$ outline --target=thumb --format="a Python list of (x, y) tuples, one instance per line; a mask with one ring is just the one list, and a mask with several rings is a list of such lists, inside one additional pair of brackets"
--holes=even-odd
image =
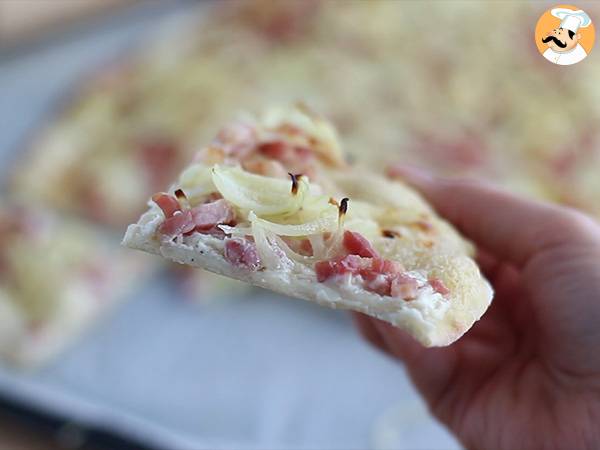
[(380, 348), (403, 362), (410, 377), (427, 402), (432, 405), (445, 394), (450, 380), (455, 372), (458, 361), (457, 357), (458, 347), (454, 345), (448, 347), (434, 348), (425, 348), (406, 332), (387, 323), (371, 317), (364, 316), (363, 320), (369, 321), (373, 333), (377, 333), (376, 345)]

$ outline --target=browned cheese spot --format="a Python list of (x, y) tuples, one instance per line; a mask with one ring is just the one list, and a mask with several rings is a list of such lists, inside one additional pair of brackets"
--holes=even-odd
[(393, 230), (385, 229), (383, 230), (382, 231), (382, 235), (383, 237), (391, 239), (396, 238), (402, 238), (401, 233), (398, 233), (400, 232)]
[(291, 179), (292, 183), (291, 191), (292, 195), (297, 195), (298, 191), (298, 182), (302, 176), (302, 174), (296, 174), (288, 173)]

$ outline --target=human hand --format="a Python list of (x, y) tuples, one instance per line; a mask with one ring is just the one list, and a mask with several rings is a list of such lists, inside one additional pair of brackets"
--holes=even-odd
[(399, 168), (392, 172), (419, 190), (439, 212), (477, 245), (480, 267), (495, 288), (495, 297), (489, 310), (464, 337), (449, 347), (425, 349), (401, 330), (379, 320), (355, 313), (357, 326), (365, 338), (378, 348), (403, 361), (411, 378), (435, 415), (470, 449), (497, 449), (534, 448), (579, 449), (600, 447), (600, 226), (589, 217), (570, 209), (524, 199), (477, 182), (440, 180), (413, 169)]

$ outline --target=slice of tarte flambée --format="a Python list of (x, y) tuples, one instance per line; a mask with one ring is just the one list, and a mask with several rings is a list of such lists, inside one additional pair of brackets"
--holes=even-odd
[(96, 320), (112, 309), (121, 300), (142, 267), (137, 258), (126, 255), (108, 239), (103, 239), (92, 227), (44, 210), (12, 203), (0, 205), (0, 360), (28, 369), (46, 362), (73, 341)]
[(333, 126), (306, 107), (270, 109), (259, 119), (247, 119), (224, 127), (212, 143), (199, 151), (195, 159), (168, 192), (155, 194), (149, 203), (150, 209), (128, 229), (124, 241), (126, 246), (157, 254), (174, 261), (201, 268), (285, 294), (330, 307), (354, 310), (379, 318), (407, 331), (425, 346), (445, 346), (456, 340), (480, 318), (490, 303), (493, 292), (471, 257), (472, 248), (449, 224), (440, 219), (418, 194), (399, 182), (345, 162)]

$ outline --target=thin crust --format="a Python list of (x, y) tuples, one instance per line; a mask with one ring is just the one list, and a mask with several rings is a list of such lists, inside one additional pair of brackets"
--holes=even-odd
[[(418, 194), (400, 183), (359, 168), (330, 169), (324, 169), (323, 184), (327, 183), (327, 192), (348, 196), (356, 201), (369, 202), (380, 210), (379, 224), (395, 230), (395, 238), (381, 237), (371, 241), (374, 248), (385, 258), (402, 262), (406, 269), (426, 279), (433, 277), (439, 278), (451, 292), (444, 298), (430, 291), (411, 301), (378, 295), (348, 283), (318, 282), (313, 266), (296, 262), (290, 267), (252, 271), (234, 267), (225, 259), (223, 240), (210, 235), (196, 233), (171, 240), (160, 239), (159, 227), (165, 219), (161, 209), (151, 201), (149, 209), (138, 222), (128, 228), (123, 245), (155, 254), (179, 263), (204, 269), (290, 296), (314, 302), (330, 308), (358, 311), (383, 320), (407, 331), (425, 346), (442, 346), (450, 344), (464, 334), (485, 312), (492, 298), (492, 290), (469, 255), (471, 247), (450, 225), (438, 218)], [(421, 227), (422, 219), (427, 221), (427, 227)]]

